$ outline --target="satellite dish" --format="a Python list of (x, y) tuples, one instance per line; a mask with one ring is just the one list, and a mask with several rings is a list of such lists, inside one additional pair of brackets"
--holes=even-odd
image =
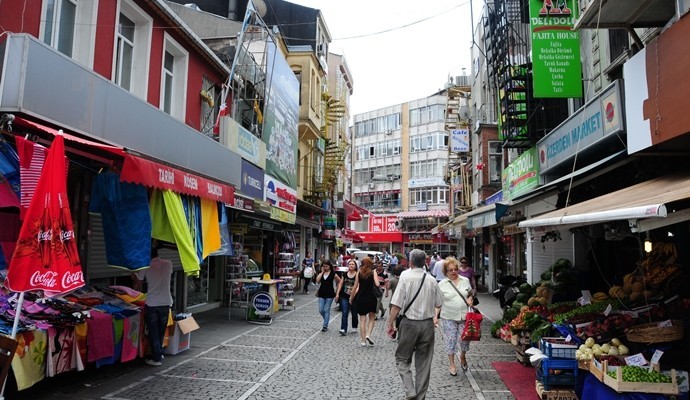
[(252, 0), (256, 10), (260, 17), (264, 17), (267, 11), (267, 7), (265, 2), (263, 1), (265, 0)]

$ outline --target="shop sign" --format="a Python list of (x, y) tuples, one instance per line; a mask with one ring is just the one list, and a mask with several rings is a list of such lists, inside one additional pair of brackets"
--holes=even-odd
[(271, 219), (273, 219), (291, 224), (294, 224), (296, 221), (296, 214), (290, 213), (286, 211), (276, 207), (271, 207)]
[(457, 129), (455, 130), (451, 130), (451, 152), (460, 153), (465, 153), (470, 151), (469, 129)]
[(425, 187), (446, 186), (445, 182), (442, 178), (438, 177), (432, 177), (428, 178), (414, 178), (408, 180), (408, 188)]
[(227, 140), (227, 147), (234, 152), (240, 155), (244, 159), (256, 165), (263, 170), (266, 166), (266, 144), (238, 123), (238, 122), (229, 117), (224, 117), (222, 126), (224, 129)]
[(278, 224), (274, 224), (270, 222), (259, 220), (254, 219), (250, 219), (250, 226), (255, 229), (260, 229), (265, 230), (276, 231), (280, 230), (280, 225)]
[(597, 96), (562, 123), (537, 143), (539, 166), (539, 172), (542, 174), (551, 169), (574, 157), (576, 153), (582, 153), (593, 149), (602, 140), (622, 131), (622, 109), (620, 89), (620, 81), (615, 81)]
[(235, 223), (230, 223), (227, 225), (230, 233), (235, 234), (239, 234), (246, 235), (248, 232), (248, 228), (247, 224)]
[(252, 305), (255, 310), (257, 315), (270, 315), (273, 308), (273, 299), (268, 292), (259, 292), (252, 298)]
[(253, 198), (263, 199), (264, 181), (264, 174), (262, 170), (249, 162), (243, 159), (242, 162), (241, 187), (241, 192)]
[(369, 232), (383, 233), (384, 232), (399, 232), (397, 226), (398, 216), (376, 216), (372, 214), (369, 219), (369, 226), (368, 228)]
[(582, 72), (580, 58), (580, 37), (578, 31), (573, 30), (574, 23), (579, 9), (577, 2), (573, 0), (560, 0), (556, 2), (540, 0), (529, 0), (532, 52), (533, 78), (533, 97), (538, 98), (582, 98)]
[(275, 178), (266, 174), (264, 177), (265, 184), (264, 193), (264, 200), (271, 204), (271, 205), (292, 213), (296, 213), (297, 201), (297, 195), (296, 191)]
[(235, 194), (234, 198), (234, 202), (232, 204), (228, 203), (225, 203), (225, 206), (250, 212), (255, 212), (254, 205), (255, 205), (254, 200), (240, 195)]
[(332, 215), (328, 215), (323, 217), (323, 227), (326, 229), (335, 229), (337, 225), (337, 217)]
[(536, 147), (532, 147), (521, 155), (502, 172), (502, 187), (503, 197), (507, 200), (511, 200), (534, 189), (539, 185), (538, 164), (536, 160)]
[(433, 243), (434, 241), (434, 235), (431, 233), (409, 233), (411, 234), (406, 234), (407, 238), (406, 242), (413, 243)]

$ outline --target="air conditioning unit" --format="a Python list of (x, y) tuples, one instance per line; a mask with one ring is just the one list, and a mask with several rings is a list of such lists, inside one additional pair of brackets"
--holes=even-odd
[(393, 133), (394, 132), (390, 129), (389, 129), (385, 131), (385, 134), (388, 135), (392, 135)]
[(375, 182), (370, 182), (368, 185), (369, 189), (375, 189), (376, 185)]
[(384, 199), (389, 199), (391, 198), (390, 194), (385, 194), (381, 197)]
[(388, 179), (389, 182), (394, 182), (395, 180), (395, 176), (389, 176)]

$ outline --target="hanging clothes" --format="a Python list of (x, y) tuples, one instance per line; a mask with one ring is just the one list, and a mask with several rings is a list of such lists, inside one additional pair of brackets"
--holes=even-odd
[(96, 177), (92, 190), (89, 207), (89, 213), (97, 213), (101, 215), (105, 240), (107, 262), (109, 266), (135, 271), (146, 268), (150, 265), (151, 231), (151, 218), (148, 203), (147, 189), (143, 186), (124, 182), (120, 182), (119, 175), (113, 172), (103, 172)]
[(221, 238), (219, 224), (217, 202), (209, 199), (201, 198), (200, 204), (201, 210), (202, 239), (203, 243), (202, 260), (221, 247)]
[(221, 256), (226, 255), (233, 256), (235, 255), (231, 236), (228, 230), (228, 220), (227, 213), (225, 207), (222, 203), (218, 203), (218, 207), (219, 209), (218, 214), (220, 215), (219, 228), (221, 243), (220, 248), (216, 251), (211, 253), (210, 255), (217, 256)]
[(19, 158), (17, 153), (13, 147), (9, 143), (4, 140), (0, 140), (0, 174), (2, 174), (11, 187), (18, 200), (21, 195), (21, 184), (19, 166)]
[(20, 212), (20, 218), (23, 220), (35, 191), (43, 169), (47, 152), (47, 149), (43, 146), (18, 136), (16, 137), (17, 151), (19, 158), (21, 189), (20, 201), (21, 205)]
[(187, 275), (195, 277), (199, 275), (200, 267), (200, 262), (196, 254), (196, 247), (191, 234), (191, 230), (189, 226), (185, 215), (183, 203), (180, 195), (169, 190), (162, 191), (154, 188), (150, 201), (149, 206), (152, 224), (152, 238), (176, 244), (184, 270)]

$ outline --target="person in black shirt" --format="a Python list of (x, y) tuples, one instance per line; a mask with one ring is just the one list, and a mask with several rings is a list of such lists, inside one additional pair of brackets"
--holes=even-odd
[(339, 283), (341, 278), (336, 275), (331, 260), (324, 260), (321, 266), (321, 270), (316, 278), (316, 282), (321, 284), (320, 285), (317, 292), (317, 296), (319, 299), (319, 312), (323, 318), (322, 333), (327, 331), (330, 318), (330, 311), (333, 300), (336, 296), (334, 286), (334, 282)]

